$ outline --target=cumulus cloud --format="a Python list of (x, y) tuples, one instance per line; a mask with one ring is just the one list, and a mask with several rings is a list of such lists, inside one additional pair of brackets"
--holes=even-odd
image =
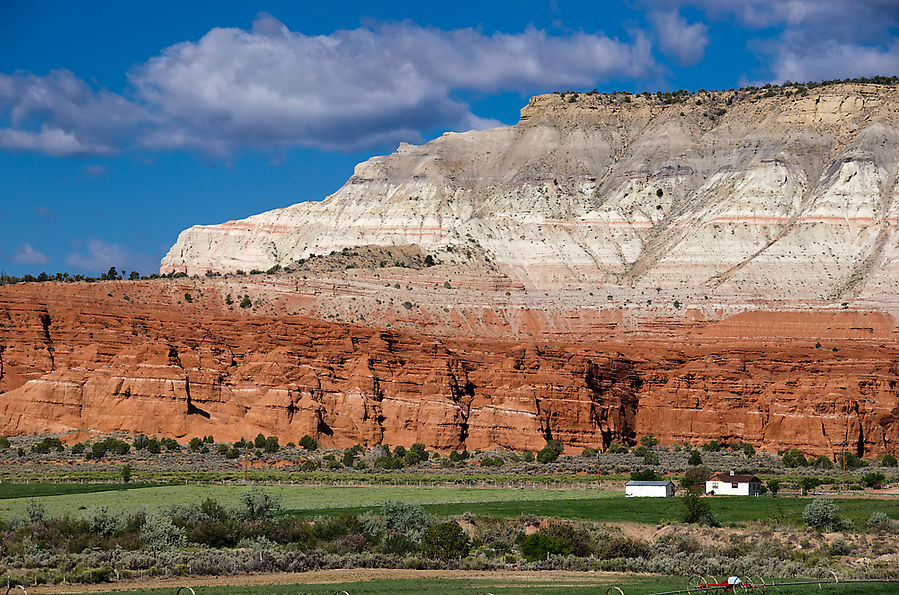
[(401, 140), (418, 140), (420, 131), (441, 127), (458, 130), (497, 124), (480, 118), (453, 95), (465, 91), (491, 92), (544, 90), (593, 85), (604, 78), (637, 78), (653, 73), (656, 67), (649, 40), (637, 32), (629, 42), (584, 32), (557, 38), (532, 27), (518, 34), (486, 34), (470, 29), (446, 31), (407, 23), (384, 24), (314, 36), (291, 31), (274, 18), (263, 13), (249, 30), (215, 27), (198, 41), (175, 44), (130, 72), (127, 97), (93, 89), (67, 71), (56, 71), (43, 78), (28, 74), (0, 75), (0, 122), (9, 113), (9, 127), (0, 130), (0, 147), (66, 156), (106, 154), (132, 145), (156, 149), (191, 149), (224, 155), (245, 146), (267, 150), (298, 146), (332, 149), (356, 149)]
[(158, 260), (150, 255), (134, 252), (119, 244), (109, 243), (101, 239), (89, 239), (86, 245), (71, 253), (65, 259), (66, 264), (76, 270), (91, 273), (106, 272), (110, 267), (115, 266), (121, 271), (128, 270), (148, 271), (158, 269)]
[(141, 124), (150, 120), (142, 107), (118, 95), (105, 91), (96, 91), (66, 70), (56, 70), (43, 77), (28, 74), (0, 75), (0, 121), (8, 120), (8, 126), (0, 129), (0, 147), (13, 150), (34, 151), (59, 156), (104, 155), (113, 152), (121, 143), (122, 138), (130, 134)]
[(661, 48), (668, 53), (677, 56), (682, 65), (692, 65), (702, 60), (707, 45), (709, 40), (707, 34), (708, 27), (704, 24), (698, 22), (688, 26), (686, 19), (681, 16), (677, 10), (651, 12), (649, 17), (656, 30)]
[[(765, 29), (764, 38), (755, 39), (750, 46), (759, 54), (774, 81), (802, 81), (877, 75), (897, 75), (899, 71), (896, 30), (899, 25), (899, 3), (895, 0), (645, 0), (644, 5), (672, 10), (688, 6), (699, 7), (712, 19), (733, 18), (742, 25), (761, 31)], [(774, 38), (769, 35), (768, 29), (775, 29)]]
[(44, 264), (49, 260), (45, 254), (38, 250), (28, 243), (21, 243), (16, 249), (12, 257), (12, 261), (17, 264), (33, 266)]

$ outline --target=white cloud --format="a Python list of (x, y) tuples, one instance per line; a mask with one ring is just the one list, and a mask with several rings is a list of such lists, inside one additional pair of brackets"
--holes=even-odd
[(65, 260), (66, 264), (76, 270), (89, 273), (98, 273), (105, 272), (111, 267), (116, 267), (120, 272), (125, 270), (154, 271), (158, 268), (158, 260), (150, 255), (133, 252), (118, 244), (110, 243), (100, 239), (92, 239), (87, 242), (84, 250), (78, 250), (69, 254)]
[(17, 264), (33, 266), (44, 264), (50, 259), (43, 253), (27, 243), (21, 243), (16, 249), (12, 257), (12, 261)]
[[(899, 49), (896, 30), (899, 25), (899, 1), (895, 0), (644, 0), (643, 4), (658, 9), (674, 10), (689, 6), (701, 8), (712, 19), (733, 18), (740, 24), (763, 32), (764, 38), (753, 39), (749, 44), (760, 56), (774, 81), (803, 81), (878, 75), (899, 75)], [(743, 78), (765, 78), (757, 76), (747, 77), (744, 72)], [(772, 38), (767, 28), (775, 30)]]
[(707, 45), (709, 40), (707, 34), (708, 27), (704, 24), (698, 22), (688, 26), (686, 19), (681, 16), (677, 10), (651, 12), (649, 17), (656, 30), (661, 47), (668, 53), (677, 56), (682, 65), (692, 65), (702, 60)]
[(557, 38), (530, 27), (522, 33), (486, 35), (471, 29), (445, 31), (406, 23), (378, 25), (314, 36), (290, 31), (273, 17), (262, 14), (250, 29), (214, 28), (197, 41), (175, 44), (129, 73), (129, 99), (104, 91), (95, 91), (67, 71), (56, 71), (45, 77), (29, 75), (0, 75), (0, 121), (7, 112), (11, 126), (0, 130), (0, 146), (64, 155), (104, 154), (133, 145), (157, 149), (193, 149), (208, 153), (226, 154), (244, 147), (274, 150), (295, 145), (331, 149), (352, 149), (419, 138), (420, 131), (436, 128), (459, 129), (495, 124), (482, 120), (454, 95), (458, 92), (547, 91), (567, 87), (591, 87), (604, 78), (641, 78), (657, 70), (649, 40), (639, 32), (628, 42), (585, 32)]

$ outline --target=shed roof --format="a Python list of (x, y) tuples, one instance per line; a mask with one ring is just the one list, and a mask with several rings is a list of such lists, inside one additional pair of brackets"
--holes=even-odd
[(673, 485), (671, 480), (659, 481), (639, 481), (631, 480), (626, 483), (626, 486), (666, 486), (670, 484)]
[(709, 481), (718, 481), (728, 483), (753, 483), (757, 482), (760, 483), (761, 481), (757, 476), (751, 475), (739, 475), (737, 474), (731, 475), (727, 473), (719, 473), (711, 477)]

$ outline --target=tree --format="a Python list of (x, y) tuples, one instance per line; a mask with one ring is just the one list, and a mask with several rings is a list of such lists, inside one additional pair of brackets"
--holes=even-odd
[(703, 464), (702, 458), (698, 450), (693, 449), (690, 453), (688, 460), (688, 465), (693, 466), (699, 466)]
[(563, 446), (560, 440), (548, 440), (544, 448), (539, 451), (536, 456), (538, 462), (545, 464), (555, 461), (563, 453)]
[(812, 490), (823, 483), (819, 478), (806, 476), (799, 479), (798, 483), (800, 487), (802, 495), (807, 495), (810, 490)]
[(749, 443), (743, 443), (742, 449), (744, 455), (748, 458), (752, 458), (755, 454), (755, 448)]
[(841, 468), (845, 467), (848, 470), (853, 470), (865, 466), (865, 462), (861, 460), (858, 456), (853, 453), (848, 452), (844, 452), (837, 455), (836, 460), (837, 465)]
[(274, 436), (270, 436), (265, 439), (263, 446), (264, 451), (268, 453), (273, 453), (278, 451), (280, 447), (278, 437)]
[(881, 486), (885, 482), (885, 477), (883, 473), (879, 472), (869, 472), (862, 476), (861, 480), (862, 484), (866, 487), (872, 488), (877, 486)]
[(550, 555), (568, 555), (572, 553), (572, 547), (564, 538), (555, 538), (539, 532), (528, 536), (521, 542), (520, 548), (522, 556), (527, 560), (531, 562), (540, 560), (544, 560)]
[(242, 519), (253, 521), (267, 521), (272, 520), (277, 513), (281, 510), (280, 500), (276, 497), (258, 487), (254, 487), (240, 495), (240, 503), (239, 514)]
[(700, 466), (694, 466), (687, 469), (684, 476), (681, 478), (680, 482), (683, 487), (689, 491), (698, 492), (704, 492), (706, 480), (708, 481), (710, 474), (708, 470)]
[(815, 468), (827, 470), (833, 468), (834, 466), (833, 462), (825, 455), (820, 455), (811, 463)]
[(315, 451), (319, 448), (319, 444), (317, 440), (308, 435), (304, 435), (299, 441), (298, 444), (300, 447), (308, 451)]
[(255, 447), (260, 449), (264, 447), (265, 445), (266, 438), (261, 432), (259, 433), (258, 433), (254, 440), (254, 445)]
[(790, 468), (803, 467), (808, 466), (808, 462), (805, 456), (798, 449), (794, 448), (785, 452), (782, 456), (782, 461), (785, 466)]
[(245, 296), (243, 296), (239, 305), (242, 308), (246, 308), (251, 307), (252, 303), (250, 299), (246, 294)]
[(779, 490), (780, 484), (781, 486), (781, 481), (777, 479), (771, 479), (766, 482), (766, 486), (771, 493), (772, 497), (776, 497)]
[(654, 481), (658, 479), (658, 475), (651, 469), (647, 469), (639, 471), (631, 472), (630, 479), (634, 481)]
[(899, 464), (899, 462), (895, 456), (891, 454), (885, 454), (881, 459), (881, 465), (885, 467), (897, 467)]
[(683, 507), (683, 518), (684, 522), (692, 524), (702, 524), (712, 526), (718, 526), (717, 520), (712, 513), (710, 503), (694, 491), (688, 491), (681, 499)]
[(640, 444), (648, 448), (653, 448), (658, 445), (659, 441), (655, 438), (653, 433), (649, 433), (645, 435), (640, 438)]
[(463, 558), (468, 555), (470, 548), (470, 542), (462, 528), (456, 522), (444, 522), (432, 525), (425, 530), (423, 534), (421, 548), (423, 555), (428, 558), (444, 561)]
[(132, 472), (132, 468), (130, 464), (126, 464), (121, 468), (120, 473), (122, 479), (124, 483), (129, 483), (131, 479)]

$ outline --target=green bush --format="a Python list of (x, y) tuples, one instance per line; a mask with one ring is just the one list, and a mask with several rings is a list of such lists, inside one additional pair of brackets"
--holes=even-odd
[(242, 520), (257, 521), (270, 521), (281, 509), (280, 501), (277, 497), (272, 495), (258, 487), (254, 487), (249, 490), (241, 494), (238, 515)]
[(423, 532), (431, 523), (431, 519), (420, 506), (400, 502), (388, 501), (382, 507), (382, 516), (385, 529), (390, 533), (399, 533), (404, 534), (417, 542), (421, 537)]
[(833, 469), (834, 465), (830, 458), (824, 455), (822, 455), (813, 460), (812, 464), (815, 468), (822, 469), (826, 470)]
[(549, 440), (543, 448), (537, 453), (536, 457), (537, 461), (543, 464), (547, 464), (556, 461), (563, 451), (563, 446), (560, 440)]
[(693, 449), (690, 453), (688, 460), (688, 465), (693, 466), (699, 466), (703, 464), (702, 458), (700, 452), (697, 450)]
[(853, 453), (848, 452), (844, 452), (837, 455), (836, 460), (837, 466), (841, 468), (845, 467), (848, 470), (853, 470), (865, 466), (865, 462), (861, 460), (858, 456)]
[(869, 517), (867, 523), (867, 528), (880, 530), (886, 528), (888, 528), (891, 523), (890, 517), (884, 513), (879, 511), (874, 511)]
[(422, 537), (421, 550), (423, 555), (428, 558), (446, 561), (463, 558), (467, 556), (470, 550), (470, 542), (462, 528), (456, 522), (443, 522), (432, 525), (425, 530)]
[(687, 469), (680, 481), (681, 486), (685, 489), (701, 493), (705, 491), (705, 485), (710, 476), (709, 471), (703, 467), (699, 466), (694, 466)]
[(535, 455), (533, 451), (527, 450), (522, 453), (522, 461), (530, 463), (535, 461)]
[(648, 433), (640, 438), (640, 444), (647, 448), (653, 448), (659, 445), (659, 441), (655, 438), (653, 433)]
[(65, 449), (60, 439), (58, 438), (45, 438), (31, 447), (32, 452), (40, 454), (48, 454), (51, 450), (55, 450), (62, 453)]
[(861, 482), (865, 487), (872, 488), (876, 486), (882, 486), (885, 481), (885, 477), (883, 473), (879, 472), (870, 472), (863, 475), (861, 479)]
[(693, 524), (701, 524), (711, 526), (719, 526), (717, 521), (712, 512), (709, 502), (693, 491), (689, 491), (681, 498), (683, 509), (683, 522)]
[(798, 484), (801, 490), (802, 495), (807, 495), (810, 491), (819, 486), (822, 482), (819, 478), (815, 477), (802, 477), (798, 479)]
[(631, 472), (630, 479), (634, 481), (654, 481), (658, 479), (658, 475), (651, 469), (647, 469), (639, 471)]
[(557, 555), (568, 555), (572, 553), (572, 547), (568, 542), (560, 538), (554, 538), (539, 532), (528, 536), (522, 541), (520, 548), (522, 556), (527, 560), (531, 562), (541, 560), (545, 560), (550, 554)]
[(804, 455), (798, 449), (794, 448), (783, 453), (782, 457), (782, 461), (785, 467), (792, 468), (808, 466), (808, 461)]
[(709, 452), (717, 452), (721, 450), (721, 445), (715, 440), (711, 440), (702, 445), (702, 450)]
[(611, 559), (622, 558), (626, 559), (643, 558), (650, 558), (652, 551), (650, 545), (642, 541), (626, 537), (611, 539), (604, 543), (599, 552), (599, 557), (603, 559)]
[(251, 307), (252, 303), (249, 297), (245, 295), (246, 296), (243, 296), (239, 304), (240, 308), (246, 308)]
[(779, 490), (781, 483), (781, 481), (777, 479), (771, 479), (766, 482), (766, 486), (771, 493), (772, 497), (776, 496)]
[(151, 515), (146, 517), (143, 525), (140, 531), (141, 538), (144, 543), (146, 548), (155, 551), (163, 551), (181, 548), (185, 546), (187, 541), (186, 535), (184, 531), (173, 524), (171, 520), (165, 517), (156, 515)]
[(803, 520), (810, 526), (816, 529), (825, 530), (834, 530), (839, 529), (842, 525), (842, 521), (839, 515), (840, 508), (831, 499), (825, 498), (815, 498), (812, 502), (807, 505), (803, 512)]
[(885, 467), (897, 467), (899, 464), (899, 462), (895, 456), (891, 454), (884, 454), (880, 461), (881, 465)]
[(298, 445), (302, 448), (308, 451), (315, 451), (319, 448), (319, 444), (317, 440), (308, 435), (304, 435), (298, 442)]

